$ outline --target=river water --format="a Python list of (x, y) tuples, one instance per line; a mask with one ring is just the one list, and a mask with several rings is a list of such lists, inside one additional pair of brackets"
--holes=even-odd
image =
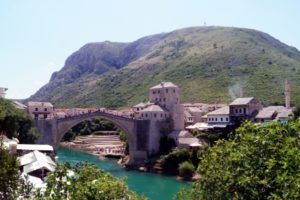
[(172, 177), (164, 176), (156, 174), (138, 172), (136, 171), (129, 171), (124, 169), (117, 164), (116, 160), (110, 159), (100, 160), (96, 157), (80, 151), (65, 149), (67, 148), (59, 148), (57, 154), (59, 163), (69, 162), (70, 163), (76, 163), (81, 161), (85, 161), (96, 165), (100, 168), (110, 173), (114, 176), (118, 178), (123, 177), (127, 177), (127, 181), (129, 188), (139, 194), (141, 194), (147, 197), (151, 200), (171, 200), (176, 193), (183, 187), (190, 187), (190, 184), (185, 182), (179, 181)]

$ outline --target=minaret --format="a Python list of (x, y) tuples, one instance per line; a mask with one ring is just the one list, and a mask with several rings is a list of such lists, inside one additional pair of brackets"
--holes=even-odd
[(285, 93), (284, 91), (285, 97), (285, 107), (288, 109), (290, 109), (290, 87), (289, 83), (287, 79), (285, 79)]

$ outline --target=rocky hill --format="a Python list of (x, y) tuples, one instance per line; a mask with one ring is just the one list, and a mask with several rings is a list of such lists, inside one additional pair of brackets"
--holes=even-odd
[(98, 107), (117, 107), (130, 106), (148, 99), (148, 88), (162, 81), (171, 81), (181, 87), (182, 102), (205, 102), (210, 103), (230, 101), (241, 93), (245, 96), (255, 96), (265, 104), (284, 103), (284, 97), (283, 89), (285, 77), (289, 79), (292, 91), (292, 102), (300, 105), (300, 52), (295, 48), (285, 44), (265, 33), (251, 29), (220, 27), (193, 27), (145, 37), (130, 43), (116, 43), (107, 41), (87, 44), (68, 57), (63, 68), (59, 71), (53, 73), (49, 82), (27, 100), (33, 100), (52, 101), (56, 106), (71, 107), (77, 106), (85, 107), (89, 106)]

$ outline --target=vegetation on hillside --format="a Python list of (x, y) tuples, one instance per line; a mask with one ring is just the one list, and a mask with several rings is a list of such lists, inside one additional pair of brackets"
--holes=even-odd
[(300, 54), (298, 50), (284, 44), (267, 34), (255, 30), (238, 28), (220, 27), (195, 27), (178, 30), (172, 32), (145, 37), (131, 43), (117, 43), (107, 42), (87, 44), (69, 57), (61, 71), (53, 73), (50, 82), (39, 90), (30, 100), (44, 100), (53, 102), (56, 106), (69, 107), (85, 107), (89, 106), (98, 107), (117, 107), (130, 106), (148, 99), (148, 89), (162, 81), (171, 81), (181, 87), (182, 102), (205, 102), (209, 103), (222, 102), (229, 102), (241, 93), (245, 96), (255, 96), (265, 104), (284, 103), (284, 79), (288, 77), (292, 90), (292, 102), (300, 105)]
[(201, 150), (201, 160), (197, 170), (201, 177), (193, 186), (191, 190), (183, 190), (177, 194), (176, 199), (182, 199), (186, 200), (193, 199), (300, 199), (300, 120), (284, 123), (271, 123), (267, 125), (255, 125), (250, 123), (246, 123), (238, 129), (229, 141), (221, 140), (217, 142), (215, 146)]

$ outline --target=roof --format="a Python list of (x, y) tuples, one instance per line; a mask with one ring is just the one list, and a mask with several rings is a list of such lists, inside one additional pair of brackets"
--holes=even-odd
[(174, 130), (176, 131), (172, 131), (168, 136), (172, 138), (190, 138), (194, 136), (188, 131), (184, 130)]
[(255, 98), (253, 97), (246, 97), (244, 98), (239, 98), (235, 99), (231, 104), (230, 102), (230, 106), (239, 105), (246, 105), (250, 103), (250, 101), (251, 101)]
[(171, 82), (161, 82), (161, 83), (157, 85), (150, 88), (150, 89), (154, 89), (167, 88), (178, 88), (178, 86), (177, 86)]
[(40, 106), (49, 107), (53, 107), (53, 105), (49, 102), (33, 102), (31, 101), (26, 104), (29, 106)]
[(256, 118), (261, 119), (267, 118), (271, 118), (273, 115), (277, 113), (276, 119), (277, 118), (288, 118), (289, 115), (292, 114), (292, 109), (287, 109), (286, 107), (282, 106), (269, 106), (264, 108), (257, 114)]
[(138, 108), (142, 107), (143, 108), (147, 106), (147, 104), (146, 104), (142, 102), (143, 103), (136, 104), (138, 105), (133, 106), (134, 108)]
[(13, 105), (18, 109), (26, 109), (27, 107), (27, 106), (17, 101), (12, 101)]
[(291, 114), (292, 116), (293, 112), (292, 109), (286, 109), (286, 110), (279, 112), (276, 118), (279, 119), (288, 118)]
[(262, 119), (268, 118), (272, 118), (277, 112), (278, 111), (266, 108), (262, 108), (264, 109), (260, 110), (258, 114), (257, 114), (255, 118)]
[(202, 112), (202, 110), (200, 108), (196, 107), (188, 107), (187, 109), (188, 111), (193, 113), (198, 112)]
[(195, 137), (190, 137), (192, 138), (178, 138), (178, 145), (180, 146), (184, 145), (188, 145), (188, 146), (194, 143), (199, 143), (199, 139)]
[(184, 110), (184, 116), (187, 117), (192, 117), (192, 116), (188, 111)]
[(17, 146), (17, 150), (30, 150), (35, 151), (33, 150), (44, 151), (53, 151), (53, 147), (49, 145), (33, 144), (18, 144)]
[(225, 106), (223, 107), (208, 113), (207, 115), (229, 115), (230, 111), (229, 113), (229, 106)]
[(151, 105), (141, 111), (139, 112), (168, 112), (166, 109), (161, 107), (162, 106), (156, 105)]
[(50, 171), (54, 171), (56, 166), (55, 162), (48, 156), (38, 151), (34, 151), (17, 158), (20, 161), (20, 165), (23, 166), (23, 172), (26, 173), (26, 174), (39, 169), (46, 169)]
[(22, 156), (18, 157), (19, 162), (20, 160), (20, 165), (22, 166), (27, 165), (33, 162), (40, 161), (46, 162), (52, 165), (56, 165), (52, 159), (48, 156), (38, 151), (34, 151), (29, 153), (28, 153)]

